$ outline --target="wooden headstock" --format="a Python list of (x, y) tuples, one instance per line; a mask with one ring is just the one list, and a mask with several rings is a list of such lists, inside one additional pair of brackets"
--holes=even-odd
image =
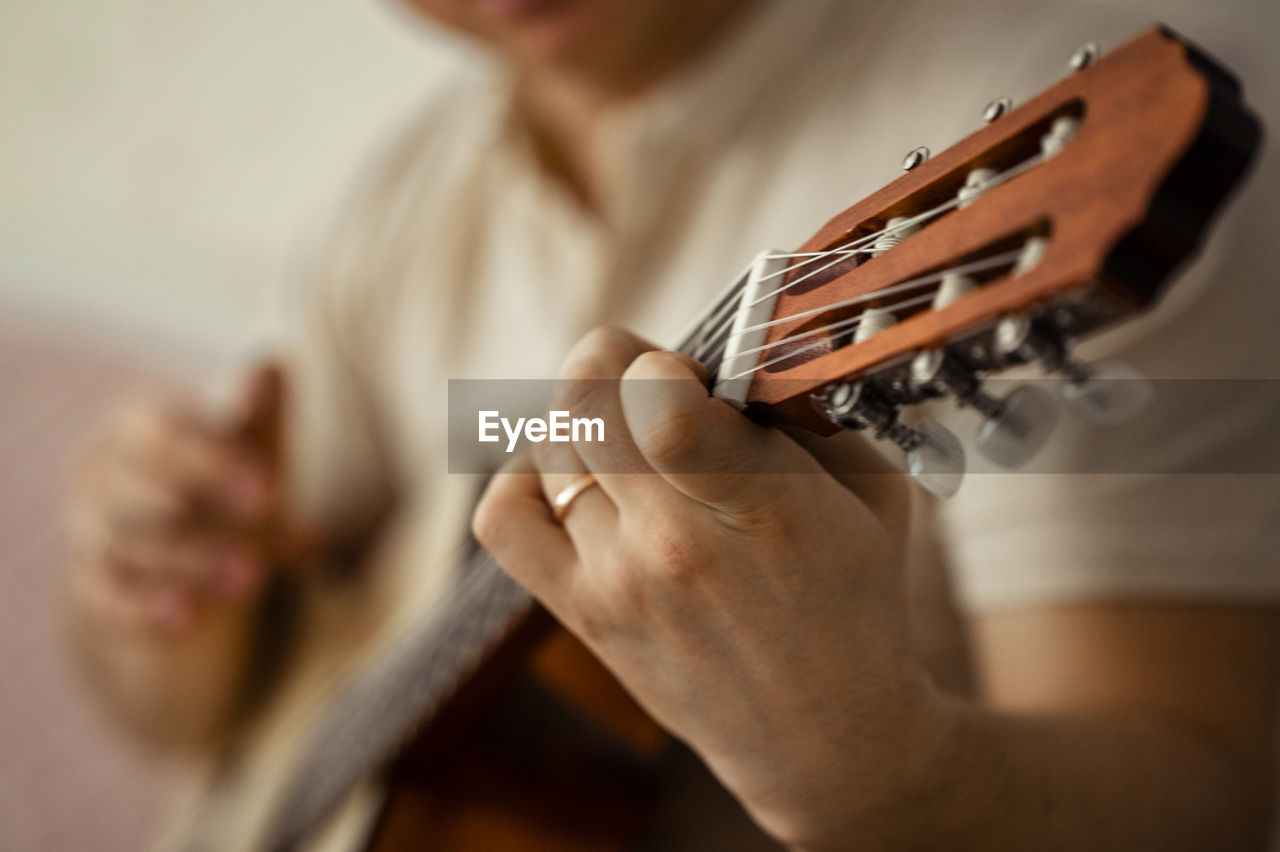
[[(1001, 318), (1018, 317), (1024, 333), (1033, 326), (1039, 343), (1061, 353), (1066, 342), (1124, 318), (1151, 303), (1175, 266), (1196, 248), (1214, 212), (1243, 173), (1261, 137), (1258, 123), (1242, 104), (1235, 79), (1165, 28), (1154, 28), (1077, 71), (1033, 100), (1001, 114), (977, 132), (836, 216), (798, 250), (813, 257), (791, 257), (773, 271), (768, 323), (756, 322), (757, 352), (750, 354), (744, 403), (753, 416), (830, 433), (835, 427), (820, 404), (835, 382), (873, 381), (878, 399), (895, 407), (935, 395), (912, 378), (911, 362), (920, 352), (946, 352), (949, 361), (978, 377), (1032, 357), (1025, 345), (1016, 353), (995, 335)], [(942, 273), (956, 268), (969, 273), (962, 294), (934, 301)], [(860, 341), (855, 328), (871, 324), (866, 309), (891, 307), (893, 323)], [(896, 217), (917, 220), (918, 231), (890, 230), (901, 241), (884, 240), (885, 228)], [(980, 168), (990, 182), (964, 191), (967, 180)], [(957, 202), (962, 190), (972, 197), (967, 205)]]

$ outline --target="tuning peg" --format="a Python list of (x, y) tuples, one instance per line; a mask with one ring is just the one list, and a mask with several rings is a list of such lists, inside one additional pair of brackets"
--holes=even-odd
[(1063, 400), (1073, 412), (1100, 426), (1116, 426), (1132, 420), (1149, 404), (1154, 394), (1151, 384), (1134, 369), (1120, 362), (1106, 362), (1090, 366), (1070, 358), (1061, 331), (1042, 321), (1035, 321), (1026, 316), (1009, 316), (1000, 320), (995, 329), (994, 344), (997, 355), (1006, 363), (1025, 363), (1038, 359), (1047, 371), (1063, 375), (1067, 379), (1060, 389)]
[(902, 164), (902, 168), (907, 171), (914, 169), (928, 160), (931, 155), (930, 148), (922, 146), (910, 151), (905, 157)]
[(897, 323), (896, 317), (892, 311), (884, 308), (878, 308), (873, 306), (865, 308), (861, 315), (854, 331), (854, 343), (861, 343), (878, 333)]
[(890, 440), (905, 452), (909, 472), (925, 489), (942, 498), (953, 496), (959, 488), (965, 467), (965, 454), (962, 446), (954, 434), (930, 418), (923, 418), (914, 428), (900, 423), (898, 408), (868, 383), (859, 381), (836, 383), (811, 396), (811, 400), (821, 413), (837, 425), (854, 430), (871, 429), (877, 438)]
[(974, 408), (984, 417), (978, 435), (978, 445), (983, 454), (996, 464), (1014, 468), (1026, 462), (1043, 447), (1057, 422), (1057, 409), (1052, 400), (1043, 390), (1028, 386), (1019, 387), (1003, 398), (992, 396), (981, 389), (981, 384), (974, 371), (956, 357), (941, 349), (918, 352), (911, 365), (912, 382), (918, 391), (930, 395), (953, 394), (960, 405)]
[(936, 496), (945, 499), (954, 496), (961, 485), (966, 465), (965, 452), (959, 440), (953, 433), (931, 418), (925, 417), (917, 422), (913, 431), (919, 437), (916, 445), (906, 453), (908, 469), (913, 478), (924, 488)]
[(988, 186), (997, 177), (997, 173), (994, 169), (983, 167), (971, 170), (967, 175), (965, 182), (958, 192), (959, 202), (957, 208), (963, 208), (971, 204)]
[(1099, 48), (1097, 44), (1093, 42), (1089, 42), (1080, 46), (1071, 56), (1068, 64), (1073, 72), (1078, 72), (1089, 66), (1098, 58), (1099, 52)]
[(1042, 389), (1029, 385), (1021, 385), (1000, 399), (1000, 412), (985, 417), (978, 430), (977, 445), (984, 456), (994, 463), (1007, 468), (1016, 468), (1026, 463), (1046, 444), (1059, 418), (1058, 407), (1051, 396)]
[(910, 217), (898, 216), (889, 218), (880, 234), (870, 246), (869, 253), (873, 256), (879, 256), (919, 231), (921, 226), (917, 223), (913, 223)]
[(1059, 153), (1074, 137), (1079, 125), (1078, 119), (1070, 116), (1059, 116), (1052, 124), (1049, 131), (1040, 138), (1040, 145), (1042, 156), (1047, 159)]
[(1111, 361), (1089, 366), (1084, 376), (1067, 381), (1060, 390), (1063, 400), (1072, 411), (1099, 426), (1116, 426), (1132, 421), (1149, 405), (1155, 394), (1151, 382), (1127, 364)]
[(931, 304), (936, 311), (946, 307), (961, 297), (977, 289), (979, 285), (975, 278), (949, 271), (942, 274), (939, 284)]
[(1011, 98), (1004, 96), (996, 99), (992, 101), (984, 108), (983, 119), (986, 123), (991, 123), (1009, 111), (1013, 106)]

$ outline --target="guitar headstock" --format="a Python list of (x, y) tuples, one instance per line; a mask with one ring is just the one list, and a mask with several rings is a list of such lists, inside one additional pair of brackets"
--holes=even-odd
[(721, 324), (728, 329), (715, 354), (716, 393), (739, 403), (760, 420), (796, 424), (825, 434), (839, 428), (867, 428), (917, 454), (936, 437), (900, 422), (900, 409), (933, 397), (951, 396), (988, 416), (991, 456), (1012, 465), (1040, 446), (1033, 440), (1002, 440), (999, 418), (1021, 417), (1023, 432), (1048, 415), (1041, 400), (991, 397), (980, 389), (984, 376), (1033, 360), (1064, 377), (1087, 405), (1091, 370), (1068, 357), (1070, 342), (1138, 313), (1155, 299), (1176, 265), (1196, 249), (1212, 216), (1245, 169), (1260, 139), (1260, 126), (1243, 104), (1234, 78), (1165, 28), (1154, 28), (1103, 57), (1087, 45), (1072, 60), (1073, 73), (1022, 106), (996, 100), (986, 109), (986, 126), (932, 159), (923, 148), (908, 153), (902, 177), (836, 216), (795, 252), (762, 254), (751, 267)]

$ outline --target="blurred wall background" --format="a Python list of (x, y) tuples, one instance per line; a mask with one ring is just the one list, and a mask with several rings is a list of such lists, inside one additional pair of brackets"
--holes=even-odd
[(91, 709), (67, 664), (56, 599), (63, 565), (63, 508), (66, 461), (105, 400), (141, 378), (198, 379), (256, 342), (275, 286), (309, 235), (327, 217), (363, 156), (407, 116), (429, 87), (446, 81), (454, 48), (386, 0), (0, 0), (0, 850), (140, 849), (169, 788), (167, 772), (116, 741)]
[(387, 0), (0, 0), (0, 305), (91, 316), (95, 321), (168, 330), (196, 345), (232, 345), (264, 297), (264, 285), (277, 278), (300, 230), (332, 206), (358, 158), (403, 117), (451, 61), (446, 42)]

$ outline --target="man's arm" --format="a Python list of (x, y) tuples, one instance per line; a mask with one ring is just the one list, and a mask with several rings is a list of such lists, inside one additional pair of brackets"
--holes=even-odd
[(955, 727), (941, 758), (933, 795), (940, 807), (920, 807), (911, 821), (924, 841), (939, 835), (958, 848), (993, 849), (1265, 849), (1271, 810), (1280, 612), (1204, 605), (1117, 604), (1065, 606), (981, 617), (974, 624), (975, 648), (984, 688), (983, 704), (956, 702), (949, 714)]

